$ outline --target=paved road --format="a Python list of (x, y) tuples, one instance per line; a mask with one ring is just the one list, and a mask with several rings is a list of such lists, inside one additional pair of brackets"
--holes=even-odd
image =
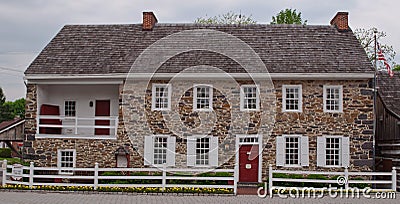
[(192, 204), (199, 203), (215, 204), (248, 203), (254, 204), (255, 203), (275, 203), (279, 204), (300, 203), (305, 203), (309, 204), (316, 203), (330, 203), (328, 204), (345, 203), (351, 204), (355, 203), (370, 204), (380, 203), (384, 204), (395, 203), (400, 203), (400, 193), (396, 195), (397, 199), (372, 199), (365, 198), (355, 199), (345, 199), (325, 197), (320, 199), (316, 198), (300, 198), (294, 199), (290, 198), (286, 199), (280, 198), (260, 198), (256, 196), (182, 196), (160, 195), (140, 195), (130, 194), (126, 195), (118, 194), (88, 194), (66, 193), (54, 193), (32, 192), (4, 192), (0, 192), (0, 204), (15, 204), (19, 203), (24, 204), (37, 203), (44, 204), (67, 203), (87, 204), (110, 203), (126, 204), (139, 203), (144, 203), (148, 204), (157, 203), (169, 203), (173, 204), (188, 203)]

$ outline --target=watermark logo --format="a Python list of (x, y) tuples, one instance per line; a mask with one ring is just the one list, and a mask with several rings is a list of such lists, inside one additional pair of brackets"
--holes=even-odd
[(268, 192), (270, 198), (276, 197), (281, 198), (321, 198), (325, 196), (329, 196), (331, 198), (358, 198), (362, 197), (370, 199), (396, 199), (396, 192), (390, 191), (375, 191), (368, 187), (362, 189), (355, 187), (347, 187), (348, 179), (344, 176), (339, 176), (337, 179), (337, 184), (340, 186), (346, 186), (345, 188), (341, 187), (332, 187), (330, 184), (329, 187), (318, 188), (310, 187), (273, 187), (267, 190), (267, 182), (265, 182), (263, 187), (259, 187), (257, 191), (257, 195), (261, 198), (266, 198)]
[(337, 184), (341, 186), (344, 185), (346, 185), (348, 182), (346, 177), (344, 176), (339, 176), (337, 179)]
[[(267, 142), (275, 121), (275, 103), (274, 86), (265, 65), (258, 55), (247, 43), (232, 35), (224, 32), (208, 29), (199, 29), (195, 30), (186, 30), (163, 37), (146, 48), (135, 60), (125, 81), (122, 96), (122, 110), (125, 130), (135, 150), (145, 158), (145, 163), (152, 165), (154, 157), (145, 157), (145, 137), (168, 135), (176, 139), (176, 150), (167, 149), (172, 154), (175, 160), (173, 167), (189, 167), (189, 158), (196, 158), (196, 161), (213, 168), (230, 162), (236, 153), (236, 136), (250, 134), (263, 136), (262, 144)], [(209, 150), (198, 150), (205, 152), (218, 152), (218, 164), (210, 164), (211, 160), (205, 161), (206, 156), (198, 156), (191, 148), (197, 148), (188, 145), (189, 141), (210, 137), (218, 137), (218, 145), (209, 146)], [(255, 159), (258, 155), (250, 154), (249, 159)], [(243, 85), (254, 85), (249, 87)], [(233, 69), (239, 67), (237, 71)], [(207, 143), (204, 147), (208, 147)]]

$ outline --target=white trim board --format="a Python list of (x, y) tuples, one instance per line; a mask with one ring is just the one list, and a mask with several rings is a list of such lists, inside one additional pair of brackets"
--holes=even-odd
[[(250, 78), (250, 76), (255, 79), (265, 79), (269, 78), (276, 79), (313, 79), (317, 80), (358, 79), (371, 79), (374, 77), (374, 73), (154, 73), (121, 73), (117, 74), (28, 74), (24, 76), (24, 80), (28, 80), (28, 83), (38, 83), (34, 80), (53, 80), (62, 79), (71, 80), (73, 79), (77, 81), (84, 79), (84, 81), (96, 79), (118, 79), (122, 80), (127, 78), (132, 79), (167, 78), (171, 78), (173, 77), (190, 79), (191, 78), (196, 79), (200, 78), (215, 79), (227, 78), (231, 77), (236, 78)], [(53, 83), (57, 83), (54, 80)]]
[(0, 130), (0, 134), (8, 130), (21, 124), (25, 122), (25, 118), (24, 120), (20, 121), (19, 122), (12, 125), (2, 130)]

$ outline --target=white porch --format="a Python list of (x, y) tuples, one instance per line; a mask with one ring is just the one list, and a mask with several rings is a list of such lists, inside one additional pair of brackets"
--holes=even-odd
[(38, 126), (37, 131), (36, 138), (72, 138), (95, 139), (116, 139), (118, 124), (119, 98), (119, 84), (114, 84), (98, 85), (92, 84), (88, 85), (74, 84), (70, 85), (64, 84), (39, 84), (37, 90), (37, 122)]

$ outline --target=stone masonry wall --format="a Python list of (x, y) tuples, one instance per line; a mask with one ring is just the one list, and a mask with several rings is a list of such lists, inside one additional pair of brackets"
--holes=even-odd
[[(307, 170), (322, 170), (334, 171), (334, 168), (327, 169), (316, 166), (316, 137), (324, 135), (341, 135), (350, 137), (351, 170), (357, 171), (362, 170), (370, 170), (373, 163), (372, 159), (373, 117), (373, 97), (366, 80), (332, 81), (317, 80), (299, 81), (289, 80), (291, 81), (274, 80), (276, 99), (276, 111), (275, 124), (272, 133), (269, 137), (264, 137), (263, 164), (263, 179), (267, 174), (268, 164), (275, 164), (275, 137), (284, 134), (300, 134), (309, 136), (310, 160), (310, 165), (300, 169)], [(151, 111), (151, 86), (149, 86), (144, 100), (134, 96), (134, 90), (131, 94), (132, 103), (142, 103), (145, 107), (146, 111), (145, 115), (134, 115), (124, 118), (122, 112), (124, 108), (133, 109), (131, 104), (125, 104), (123, 100), (129, 93), (122, 94), (124, 85), (120, 85), (120, 115), (119, 120), (118, 135), (116, 140), (59, 139), (35, 139), (36, 128), (37, 98), (37, 85), (28, 85), (27, 90), (26, 119), (25, 129), (24, 156), (28, 161), (34, 161), (37, 166), (57, 166), (57, 149), (76, 149), (77, 155), (77, 167), (93, 167), (95, 162), (99, 163), (101, 167), (114, 167), (116, 163), (114, 153), (120, 146), (126, 147), (130, 153), (130, 165), (134, 167), (143, 167), (143, 159), (138, 152), (143, 152), (143, 144), (137, 144), (139, 140), (135, 141), (130, 131), (135, 130), (133, 135), (139, 136), (142, 132), (142, 126), (148, 126), (152, 134), (171, 134), (170, 126), (166, 124), (171, 122), (162, 119), (162, 111)], [(234, 164), (234, 157), (226, 157), (226, 151), (231, 150), (235, 147), (233, 138), (226, 139), (229, 127), (232, 122), (231, 113), (232, 106), (238, 106), (240, 93), (238, 89), (230, 91), (234, 97), (229, 103), (222, 93), (214, 89), (214, 100), (215, 122), (212, 126), (211, 135), (220, 137), (220, 142), (229, 141), (219, 149), (220, 156), (224, 157), (222, 167), (231, 168)], [(303, 98), (303, 111), (299, 113), (286, 113), (281, 112), (282, 102), (282, 84), (302, 84)], [(343, 113), (323, 113), (323, 85), (343, 85)], [(200, 114), (192, 111), (192, 90), (188, 89), (182, 97), (176, 106), (179, 107), (180, 121), (189, 129), (198, 127)], [(262, 124), (259, 124), (259, 113), (255, 112), (242, 121), (251, 121), (239, 130), (234, 128), (233, 133), (244, 132), (249, 134), (256, 133)], [(176, 157), (177, 163), (185, 164), (186, 140), (177, 138), (176, 151), (181, 154)], [(140, 124), (139, 118), (148, 117), (148, 124)]]

